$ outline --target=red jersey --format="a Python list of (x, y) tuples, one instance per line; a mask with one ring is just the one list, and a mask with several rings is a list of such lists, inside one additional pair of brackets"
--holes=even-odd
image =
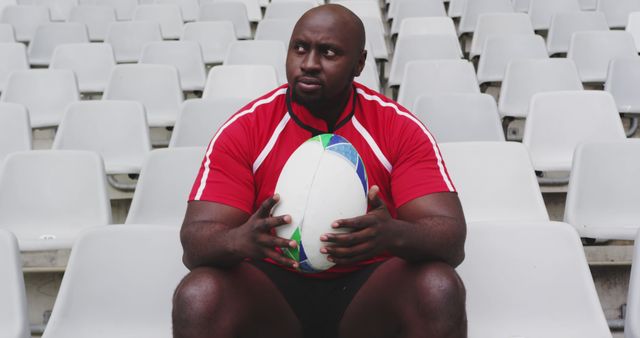
[[(392, 216), (396, 217), (398, 208), (407, 202), (430, 193), (455, 191), (436, 143), (429, 131), (417, 118), (397, 103), (356, 82), (349, 101), (335, 126), (328, 126), (325, 121), (312, 115), (305, 107), (291, 100), (286, 84), (251, 102), (237, 112), (216, 132), (210, 143), (189, 199), (209, 201), (225, 204), (253, 214), (265, 199), (273, 195), (281, 171), (292, 153), (303, 143), (313, 136), (324, 133), (332, 133), (342, 136), (352, 144), (364, 162), (369, 186), (377, 185), (380, 189), (380, 195)], [(365, 265), (386, 259), (388, 255), (381, 256), (350, 266), (335, 266), (321, 273), (308, 275), (312, 277), (329, 277), (356, 270)]]

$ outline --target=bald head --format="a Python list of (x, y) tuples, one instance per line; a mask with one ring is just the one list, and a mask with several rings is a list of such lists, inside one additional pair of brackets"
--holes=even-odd
[(341, 5), (335, 4), (325, 4), (308, 10), (297, 22), (294, 30), (302, 23), (308, 20), (324, 20), (329, 24), (333, 24), (338, 30), (340, 34), (352, 37), (354, 41), (361, 51), (364, 50), (365, 44), (365, 31), (363, 23), (357, 15), (347, 8)]

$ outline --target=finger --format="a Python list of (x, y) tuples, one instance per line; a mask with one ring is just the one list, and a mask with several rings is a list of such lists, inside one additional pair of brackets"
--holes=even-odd
[(276, 251), (272, 249), (265, 249), (264, 253), (266, 257), (270, 258), (279, 264), (285, 266), (291, 267), (295, 269), (299, 268), (299, 263), (292, 259), (287, 257)]
[(262, 246), (268, 248), (280, 247), (283, 248), (296, 248), (298, 243), (294, 240), (290, 240), (269, 234), (264, 234), (257, 237), (256, 241)]
[(320, 237), (320, 240), (324, 242), (343, 247), (356, 245), (364, 242), (369, 241), (375, 237), (375, 231), (371, 230), (371, 228), (366, 228), (361, 230), (347, 233), (332, 233), (326, 234)]
[(379, 194), (380, 188), (376, 185), (375, 185), (370, 188), (368, 195), (369, 203), (371, 209), (386, 208), (384, 201), (380, 198)]
[(342, 219), (335, 221), (332, 225), (333, 228), (346, 228), (358, 230), (368, 227), (374, 223), (375, 219), (369, 215), (365, 215), (347, 219)]
[(370, 254), (368, 255), (373, 256), (374, 248), (372, 242), (366, 242), (353, 246), (349, 247), (345, 247), (327, 246), (321, 249), (321, 252), (324, 251), (333, 259), (341, 259), (357, 257), (363, 255)]
[(287, 215), (281, 215), (283, 216), (271, 217), (265, 218), (259, 221), (258, 226), (259, 229), (265, 231), (269, 231), (273, 228), (287, 224), (291, 223), (291, 216)]
[(255, 215), (260, 218), (265, 218), (270, 216), (271, 215), (271, 211), (275, 205), (279, 202), (280, 198), (279, 194), (274, 194), (274, 195), (268, 198), (264, 201), (256, 212)]

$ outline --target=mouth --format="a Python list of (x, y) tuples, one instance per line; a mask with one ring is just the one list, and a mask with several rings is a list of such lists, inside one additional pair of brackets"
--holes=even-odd
[(322, 82), (318, 79), (313, 77), (303, 76), (297, 79), (296, 84), (297, 82), (297, 87), (302, 91), (307, 92), (311, 92), (319, 90), (322, 86)]

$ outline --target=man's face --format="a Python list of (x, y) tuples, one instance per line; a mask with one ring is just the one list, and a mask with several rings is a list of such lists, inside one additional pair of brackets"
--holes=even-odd
[(353, 32), (356, 25), (348, 21), (349, 17), (341, 13), (336, 14), (329, 10), (320, 10), (304, 16), (295, 27), (290, 41), (286, 63), (288, 83), (294, 92), (296, 100), (303, 105), (319, 107), (331, 105), (333, 100), (343, 98), (345, 93), (349, 93), (349, 87), (354, 77), (359, 75), (364, 65), (365, 54), (361, 51), (361, 43), (359, 35)]

